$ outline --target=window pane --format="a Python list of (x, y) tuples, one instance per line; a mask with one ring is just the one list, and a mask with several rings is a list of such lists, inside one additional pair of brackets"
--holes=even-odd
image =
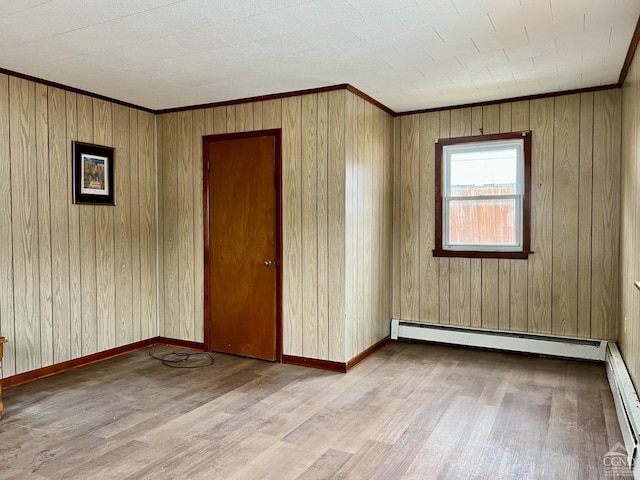
[(453, 200), (449, 202), (449, 245), (474, 245), (517, 245), (517, 199), (511, 199), (465, 200)]
[(471, 151), (452, 152), (450, 156), (450, 187), (449, 196), (472, 196), (506, 194), (517, 194), (518, 149), (514, 147), (500, 149), (483, 149)]

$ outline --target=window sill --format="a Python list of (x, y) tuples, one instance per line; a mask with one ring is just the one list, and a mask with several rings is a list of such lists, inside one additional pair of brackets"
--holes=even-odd
[(435, 249), (437, 250), (433, 250), (433, 257), (444, 257), (467, 258), (476, 258), (499, 259), (521, 259), (525, 260), (535, 252), (529, 251), (499, 252), (491, 251), (469, 251), (447, 250)]

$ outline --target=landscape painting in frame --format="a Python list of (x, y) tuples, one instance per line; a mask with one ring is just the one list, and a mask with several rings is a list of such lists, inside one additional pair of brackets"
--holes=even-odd
[(114, 148), (79, 142), (73, 142), (73, 201), (77, 204), (92, 204), (115, 205)]

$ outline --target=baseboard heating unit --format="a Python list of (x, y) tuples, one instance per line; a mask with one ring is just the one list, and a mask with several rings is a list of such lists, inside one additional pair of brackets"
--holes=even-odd
[(607, 341), (602, 340), (594, 340), (554, 337), (542, 335), (508, 332), (480, 330), (451, 326), (410, 322), (392, 318), (391, 327), (391, 340), (410, 339), (432, 342), (491, 349), (560, 357), (597, 361), (605, 361)]
[(624, 362), (616, 344), (610, 343), (607, 349), (605, 362), (607, 375), (612, 393), (623, 439), (624, 445), (610, 446), (611, 450), (604, 461), (621, 467), (626, 466), (632, 466), (635, 480), (640, 480), (640, 469), (638, 457), (638, 444), (640, 424), (640, 402)]

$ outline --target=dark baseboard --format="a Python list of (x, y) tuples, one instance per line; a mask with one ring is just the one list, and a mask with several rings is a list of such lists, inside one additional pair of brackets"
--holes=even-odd
[(324, 360), (288, 355), (282, 355), (282, 363), (320, 369), (342, 373), (347, 373), (347, 363)]
[(289, 364), (332, 371), (336, 372), (345, 373), (367, 357), (383, 347), (390, 341), (390, 337), (388, 336), (378, 342), (354, 357), (346, 363), (331, 361), (310, 358), (288, 355), (283, 355), (282, 359), (282, 363)]
[(375, 352), (383, 347), (390, 342), (390, 336), (387, 336), (378, 342), (357, 355), (347, 362), (347, 370), (349, 370), (366, 358)]
[(117, 356), (133, 351), (148, 347), (156, 343), (157, 337), (156, 337), (100, 352), (75, 359), (58, 363), (53, 365), (30, 371), (8, 377), (0, 380), (0, 385), (4, 388), (28, 382), (66, 371), (75, 368), (93, 363), (109, 358)]
[(205, 350), (204, 342), (195, 342), (176, 339), (165, 337), (158, 337), (154, 339), (154, 343), (159, 343), (168, 345), (195, 349), (200, 350)]

